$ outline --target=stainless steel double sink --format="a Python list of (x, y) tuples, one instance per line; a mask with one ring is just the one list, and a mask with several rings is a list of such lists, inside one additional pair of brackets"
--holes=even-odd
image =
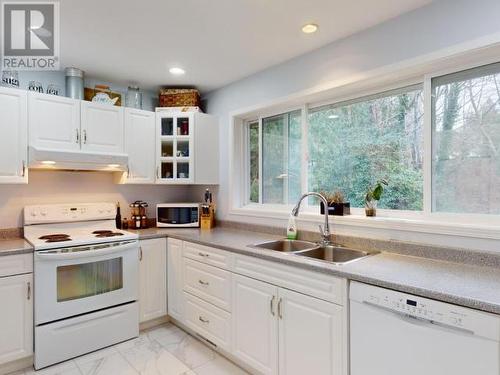
[(371, 255), (377, 254), (379, 252), (371, 252), (348, 248), (336, 245), (331, 245), (323, 246), (319, 244), (307, 241), (298, 240), (278, 239), (280, 240), (267, 241), (250, 245), (251, 247), (281, 252), (289, 253), (296, 255), (320, 260), (339, 265), (345, 264), (353, 261), (362, 259)]

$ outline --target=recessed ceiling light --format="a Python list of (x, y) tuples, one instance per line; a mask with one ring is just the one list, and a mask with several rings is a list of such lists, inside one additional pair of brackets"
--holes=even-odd
[(315, 33), (318, 29), (319, 28), (317, 24), (309, 23), (311, 24), (307, 24), (302, 27), (302, 31), (307, 34)]
[(183, 75), (185, 74), (185, 70), (179, 67), (173, 67), (169, 69), (169, 72), (173, 75)]
[(339, 118), (339, 116), (334, 114), (335, 115), (331, 115), (327, 117), (330, 119), (335, 119)]
[(108, 167), (113, 168), (117, 168), (121, 165), (117, 164), (108, 164)]
[(47, 160), (46, 161), (42, 161), (41, 164), (46, 165), (53, 165), (57, 163), (55, 161)]

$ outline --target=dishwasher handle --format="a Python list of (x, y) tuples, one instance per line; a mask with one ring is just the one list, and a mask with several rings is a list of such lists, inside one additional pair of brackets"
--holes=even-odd
[(472, 331), (464, 328), (458, 327), (444, 323), (438, 322), (431, 319), (422, 318), (418, 317), (395, 310), (367, 301), (362, 301), (363, 304), (378, 310), (386, 313), (391, 314), (408, 323), (413, 325), (420, 326), (426, 326), (430, 328), (443, 330), (468, 336), (474, 335), (476, 334)]

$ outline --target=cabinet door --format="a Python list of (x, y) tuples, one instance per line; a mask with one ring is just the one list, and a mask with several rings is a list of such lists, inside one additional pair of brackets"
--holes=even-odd
[(129, 108), (125, 108), (125, 152), (129, 156), (128, 170), (123, 176), (121, 183), (151, 184), (155, 182), (155, 116), (154, 112), (145, 111)]
[(32, 274), (24, 274), (22, 275), (0, 278), (0, 301), (2, 301), (0, 325), (0, 364), (5, 363), (32, 355), (33, 349), (33, 316), (32, 293)]
[(90, 152), (108, 153), (117, 154), (123, 153), (124, 147), (124, 111), (122, 107), (82, 101), (81, 127), (82, 131), (82, 150)]
[(38, 148), (56, 150), (80, 150), (80, 101), (59, 96), (30, 92), (28, 104), (28, 117), (30, 141), (30, 145)]
[(165, 113), (159, 112), (157, 115), (157, 143), (157, 162), (156, 183), (179, 184), (188, 184), (194, 182), (194, 146), (193, 141), (194, 117), (192, 113), (177, 112), (175, 113)]
[(12, 89), (0, 88), (0, 183), (27, 183), (27, 139), (28, 135), (27, 126), (27, 94), (25, 91)]
[(183, 323), (184, 315), (183, 277), (182, 275), (183, 263), (183, 242), (178, 240), (169, 238), (167, 245), (167, 260), (168, 270), (167, 274), (168, 278), (168, 314)]
[(279, 373), (289, 375), (313, 374), (318, 375), (345, 375), (343, 371), (344, 349), (342, 345), (344, 336), (343, 317), (343, 307), (295, 292), (279, 288), (278, 312), (279, 320)]
[(235, 274), (233, 278), (233, 306), (232, 310), (233, 316), (233, 331), (233, 354), (247, 364), (263, 374), (277, 374), (278, 364), (278, 327), (276, 303), (277, 299), (277, 287), (266, 283)]
[(167, 270), (166, 257), (166, 240), (163, 238), (140, 241), (140, 267), (139, 271), (140, 277), (140, 284), (139, 289), (140, 293), (139, 298), (140, 322), (143, 322), (167, 315), (167, 306), (166, 302), (167, 296), (167, 283), (166, 274)]

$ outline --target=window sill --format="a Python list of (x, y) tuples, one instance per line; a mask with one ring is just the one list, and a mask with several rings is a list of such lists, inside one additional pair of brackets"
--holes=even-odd
[[(351, 215), (341, 216), (329, 216), (330, 225), (335, 229), (340, 227), (365, 229), (386, 230), (405, 232), (474, 238), (481, 239), (500, 240), (500, 223), (496, 220), (478, 222), (474, 219), (474, 223), (460, 221), (451, 217), (456, 215), (434, 214), (429, 217), (420, 212), (402, 212), (396, 217), (394, 211), (380, 210), (380, 216), (372, 217), (365, 217), (363, 209), (355, 209)], [(255, 204), (243, 207), (230, 209), (229, 215), (275, 220), (281, 221), (284, 228), (289, 217), (292, 207), (262, 207)], [(311, 224), (322, 224), (324, 216), (309, 209), (299, 213), (298, 221)]]

